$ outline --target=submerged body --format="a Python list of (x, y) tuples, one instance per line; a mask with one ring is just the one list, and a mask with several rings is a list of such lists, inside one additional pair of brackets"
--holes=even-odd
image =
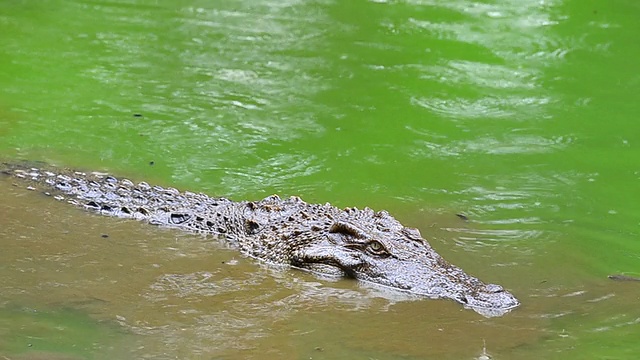
[(452, 299), (486, 316), (500, 316), (519, 305), (517, 299), (499, 285), (486, 284), (444, 260), (422, 237), (417, 229), (405, 227), (385, 211), (375, 212), (368, 208), (360, 210), (353, 208), (339, 209), (329, 204), (309, 204), (296, 197), (281, 199), (275, 195), (253, 202), (246, 201), (236, 202), (223, 198), (213, 198), (206, 195), (149, 185), (143, 182), (136, 184), (126, 179), (118, 179), (101, 173), (86, 173), (55, 169), (41, 169), (5, 164), (1, 171), (24, 183), (30, 189), (38, 189), (60, 200), (106, 215), (136, 219), (159, 225), (208, 234), (224, 236), (231, 246), (238, 248), (243, 254), (271, 263), (287, 265), (326, 275), (344, 276), (431, 298)]

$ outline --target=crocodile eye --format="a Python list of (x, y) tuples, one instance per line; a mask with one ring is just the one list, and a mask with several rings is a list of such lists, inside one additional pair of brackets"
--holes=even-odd
[(372, 253), (376, 255), (388, 255), (388, 253), (385, 247), (379, 241), (373, 240), (367, 244), (367, 250)]

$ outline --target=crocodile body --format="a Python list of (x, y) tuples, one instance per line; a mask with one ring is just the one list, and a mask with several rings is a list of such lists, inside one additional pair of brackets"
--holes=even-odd
[(446, 261), (430, 246), (417, 229), (405, 227), (385, 211), (351, 208), (339, 209), (329, 204), (309, 204), (297, 197), (282, 199), (274, 195), (258, 201), (233, 201), (190, 192), (133, 182), (99, 173), (88, 173), (50, 168), (33, 168), (12, 164), (4, 164), (1, 171), (31, 190), (39, 190), (60, 200), (105, 215), (136, 219), (153, 224), (195, 232), (223, 236), (231, 246), (237, 248), (244, 254), (270, 263), (287, 265), (325, 275), (344, 276), (427, 297), (451, 299), (486, 316), (499, 316), (520, 305), (515, 297), (499, 285), (486, 284)]

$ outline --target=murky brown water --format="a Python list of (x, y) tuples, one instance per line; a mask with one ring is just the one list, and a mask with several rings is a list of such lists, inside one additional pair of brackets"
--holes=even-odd
[[(637, 299), (637, 287), (605, 280), (587, 284), (576, 284), (575, 293), (553, 287), (553, 281), (542, 280), (540, 284), (519, 284), (513, 289), (523, 303), (522, 307), (503, 317), (487, 319), (450, 301), (421, 300), (413, 301), (347, 280), (329, 281), (297, 270), (276, 268), (243, 257), (216, 239), (159, 228), (129, 220), (124, 220), (90, 214), (35, 192), (13, 186), (8, 178), (0, 178), (0, 245), (0, 306), (5, 309), (19, 306), (40, 310), (71, 309), (82, 312), (98, 323), (119, 329), (124, 335), (124, 340), (105, 339), (94, 347), (94, 356), (166, 359), (173, 358), (256, 359), (389, 359), (406, 358), (471, 359), (481, 355), (484, 341), (488, 352), (496, 358), (508, 358), (516, 353), (521, 358), (535, 358), (536, 348), (547, 346), (563, 348), (568, 345), (562, 331), (551, 323), (560, 316), (570, 324), (572, 319), (602, 316), (604, 326), (624, 326), (634, 323), (631, 315), (609, 316), (612, 307), (630, 308)], [(451, 225), (441, 219), (422, 228), (424, 234), (435, 233), (440, 240), (451, 237)], [(470, 266), (476, 273), (505, 272), (496, 266), (488, 267), (480, 262)], [(441, 253), (452, 260), (462, 255), (442, 249)]]

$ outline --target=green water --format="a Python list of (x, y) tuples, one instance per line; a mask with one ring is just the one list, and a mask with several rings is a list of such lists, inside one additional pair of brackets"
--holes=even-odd
[[(148, 358), (190, 357), (249, 358), (473, 358), (481, 355), (483, 339), (492, 358), (633, 359), (640, 350), (640, 282), (611, 282), (606, 275), (616, 273), (640, 276), (639, 218), (640, 180), (640, 80), (639, 3), (632, 1), (290, 1), (50, 1), (2, 1), (0, 14), (0, 158), (42, 161), (55, 165), (96, 170), (236, 199), (256, 199), (270, 194), (299, 195), (308, 201), (388, 210), (407, 225), (418, 226), (441, 255), (481, 279), (502, 284), (518, 296), (523, 306), (502, 318), (486, 320), (446, 302), (430, 301), (389, 304), (375, 297), (363, 306), (348, 301), (358, 288), (351, 282), (321, 285), (350, 293), (346, 300), (332, 292), (329, 301), (314, 293), (270, 289), (294, 281), (315, 285), (317, 280), (295, 273), (257, 275), (262, 286), (211, 308), (177, 311), (188, 302), (144, 306), (146, 290), (169, 273), (150, 271), (138, 287), (113, 288), (123, 294), (85, 311), (97, 322), (114, 321), (130, 310), (122, 327), (132, 332), (131, 353)], [(48, 230), (36, 237), (25, 223), (48, 202), (8, 188), (1, 193), (3, 262), (10, 265), (27, 256), (15, 245), (20, 236), (48, 239), (51, 253), (63, 252), (61, 231), (80, 232), (78, 223), (153, 238), (168, 246), (176, 234), (146, 233), (135, 225), (91, 217), (64, 206), (46, 209)], [(33, 299), (51, 292), (56, 304), (73, 307), (73, 297), (85, 286), (99, 291), (99, 283), (124, 281), (130, 273), (111, 268), (108, 279), (85, 280), (81, 264), (56, 281), (77, 291), (56, 293), (17, 265), (0, 266), (0, 334), (32, 320), (12, 314), (13, 307), (29, 298), (33, 309), (52, 309), (51, 301)], [(266, 271), (245, 259), (241, 271), (216, 270), (220, 282)], [(111, 251), (125, 263), (137, 261), (134, 248), (124, 241), (99, 251)], [(24, 354), (16, 340), (0, 341), (0, 355)], [(266, 290), (270, 296), (249, 309), (236, 304)], [(200, 274), (206, 266), (186, 262), (172, 271)], [(225, 314), (223, 328), (212, 331), (205, 319), (220, 320), (211, 314)], [(163, 266), (161, 245), (145, 261)], [(107, 336), (101, 350), (83, 349), (88, 358), (111, 347)], [(30, 250), (36, 262), (46, 257), (37, 246)], [(472, 222), (457, 223), (454, 213), (465, 213)], [(43, 259), (41, 273), (54, 273)], [(81, 240), (67, 248), (82, 252)], [(144, 324), (144, 315), (163, 313)], [(243, 317), (256, 310), (256, 319)], [(305, 306), (306, 296), (315, 307)]]
[(0, 334), (2, 334), (0, 345), (3, 351), (14, 353), (20, 353), (27, 349), (32, 349), (43, 358), (52, 359), (64, 359), (55, 355), (58, 353), (65, 353), (68, 359), (83, 358), (87, 353), (113, 351), (107, 347), (103, 348), (100, 344), (109, 343), (117, 343), (117, 339), (122, 336), (109, 324), (96, 325), (96, 322), (85, 315), (69, 309), (48, 309), (44, 311), (24, 307), (22, 308), (0, 309)]

